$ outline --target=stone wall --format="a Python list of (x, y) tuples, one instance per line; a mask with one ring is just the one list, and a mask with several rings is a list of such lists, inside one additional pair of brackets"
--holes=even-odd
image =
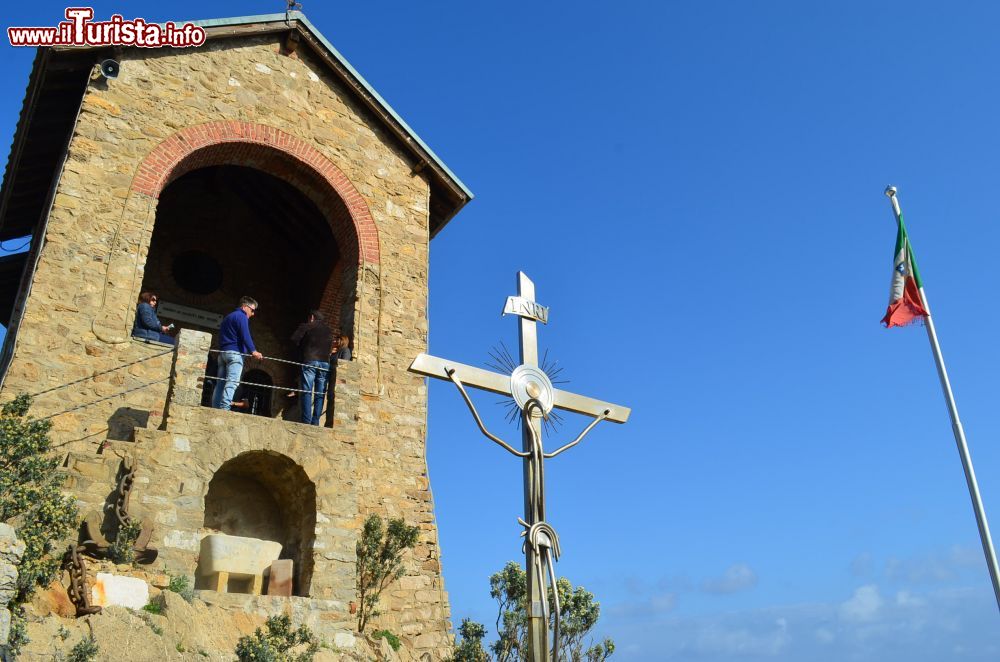
[(17, 581), (18, 573), (17, 566), (20, 561), (25, 550), (25, 544), (17, 538), (14, 529), (6, 523), (0, 523), (0, 658), (5, 659), (11, 627), (11, 613), (8, 606), (17, 593)]
[[(182, 51), (124, 51), (120, 76), (112, 81), (93, 80), (87, 91), (54, 202), (38, 266), (1, 398), (77, 383), (36, 398), (35, 415), (50, 415), (103, 398), (109, 399), (53, 418), (55, 443), (66, 453), (72, 489), (89, 508), (102, 505), (109, 487), (106, 473), (117, 459), (97, 451), (133, 449), (144, 464), (133, 502), (158, 522), (152, 545), (160, 547), (162, 566), (192, 570), (208, 484), (218, 467), (241, 453), (264, 450), (284, 455), (303, 468), (317, 489), (316, 550), (311, 596), (345, 605), (354, 594), (353, 542), (367, 513), (402, 517), (421, 528), (421, 544), (406, 560), (406, 576), (392, 588), (382, 625), (401, 634), (409, 646), (440, 658), (448, 641), (448, 612), (425, 460), (426, 389), (422, 379), (405, 371), (413, 356), (426, 349), (429, 186), (403, 153), (323, 68), (305, 55), (283, 56), (276, 37), (243, 37)], [(128, 340), (135, 301), (144, 280), (160, 190), (177, 172), (226, 163), (255, 166), (294, 183), (324, 212), (342, 250), (352, 236), (358, 268), (347, 263), (337, 275), (343, 287), (324, 290), (322, 306), (351, 325), (356, 360), (338, 374), (333, 428), (316, 428), (199, 408), (192, 400), (198, 387), (179, 378), (169, 385), (172, 356), (160, 356), (115, 369), (159, 352), (161, 348)], [(204, 370), (204, 356), (182, 347), (176, 372)], [(233, 254), (253, 237), (232, 237)], [(333, 196), (342, 201), (339, 210), (322, 202)], [(330, 617), (347, 623), (345, 611), (333, 610)], [(294, 260), (297, 256), (274, 254), (275, 262)]]

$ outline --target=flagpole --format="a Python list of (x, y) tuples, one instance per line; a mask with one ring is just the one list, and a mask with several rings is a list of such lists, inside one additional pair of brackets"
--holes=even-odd
[[(1000, 610), (1000, 571), (986, 516), (965, 435), (964, 429), (960, 420), (937, 335), (925, 292), (922, 285), (919, 290), (922, 305), (927, 314), (925, 324), (935, 361), (939, 378), (951, 419), (953, 432), (963, 467), (975, 514), (983, 549), (989, 570), (998, 607)], [(901, 211), (896, 195), (896, 187), (888, 186), (885, 191), (891, 202), (897, 223), (901, 223)]]

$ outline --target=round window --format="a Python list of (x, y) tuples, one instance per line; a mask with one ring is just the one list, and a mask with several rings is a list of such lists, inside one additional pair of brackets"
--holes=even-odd
[(172, 265), (172, 274), (175, 281), (181, 288), (190, 292), (201, 295), (207, 295), (216, 291), (222, 286), (223, 278), (223, 271), (221, 265), (212, 256), (200, 251), (188, 251), (175, 256)]

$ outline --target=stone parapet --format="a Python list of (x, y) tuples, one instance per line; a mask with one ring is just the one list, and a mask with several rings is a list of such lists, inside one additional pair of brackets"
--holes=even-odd
[(169, 403), (184, 406), (197, 406), (201, 404), (207, 360), (212, 341), (212, 334), (190, 329), (181, 329), (177, 336), (177, 346), (172, 371), (172, 385)]

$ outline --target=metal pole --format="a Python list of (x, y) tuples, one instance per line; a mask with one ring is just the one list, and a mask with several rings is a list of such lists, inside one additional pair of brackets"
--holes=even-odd
[[(925, 292), (922, 286), (919, 290), (922, 305), (927, 312), (925, 323), (941, 384), (952, 423), (952, 428), (962, 463), (975, 514), (983, 549), (989, 570), (998, 607), (1000, 610), (1000, 571), (986, 516), (965, 435), (963, 426), (960, 421), (956, 405)], [(901, 223), (901, 211), (896, 195), (896, 188), (889, 186), (885, 192), (890, 199), (897, 222)]]
[[(525, 563), (527, 599), (527, 633), (528, 661), (533, 662), (549, 662), (548, 628), (544, 616), (545, 587), (544, 577), (537, 575), (535, 553), (532, 545), (525, 544)], [(523, 365), (538, 365), (536, 321), (521, 316), (519, 323), (520, 358)], [(535, 466), (533, 458), (529, 456), (523, 460), (525, 522), (532, 525), (545, 515), (540, 510), (541, 504), (534, 504), (531, 495), (536, 473), (541, 468)], [(523, 452), (533, 451), (532, 435), (528, 425), (534, 429), (536, 435), (541, 438), (541, 417), (528, 416), (529, 422), (522, 429)], [(535, 301), (534, 283), (522, 272), (518, 272), (518, 295)]]

